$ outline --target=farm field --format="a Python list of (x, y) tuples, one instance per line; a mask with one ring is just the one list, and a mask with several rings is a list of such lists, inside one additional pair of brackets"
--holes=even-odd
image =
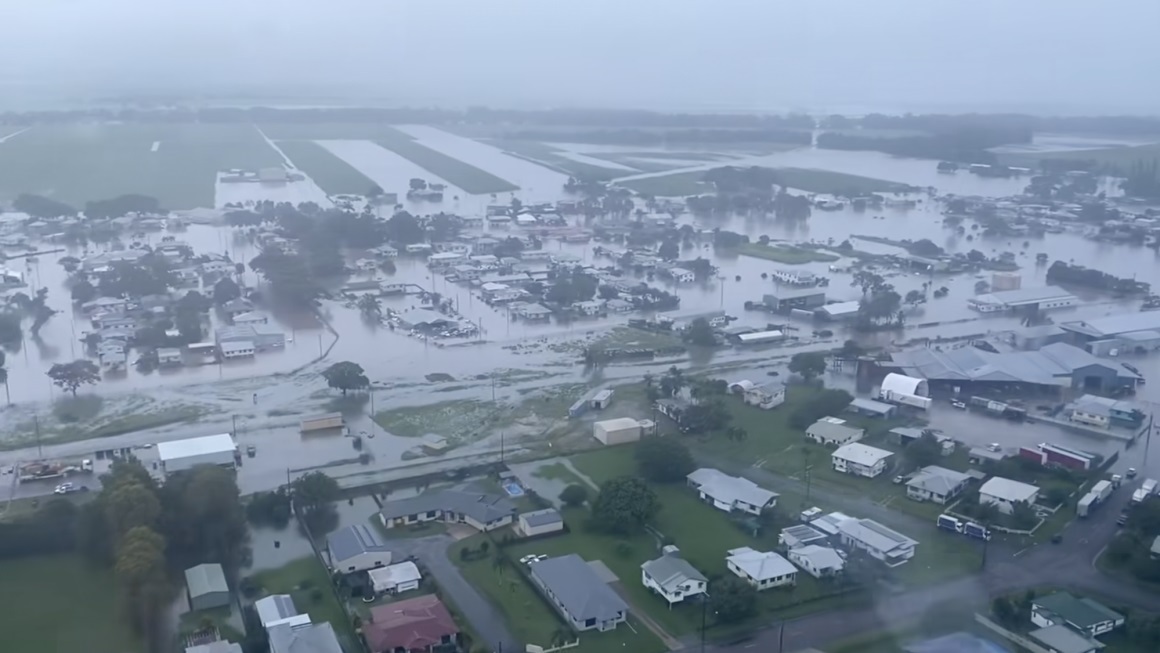
[(365, 195), (374, 183), (367, 175), (314, 141), (297, 140), (279, 141), (278, 146), (294, 165), (308, 176), (325, 192), (330, 195), (346, 194)]
[(1038, 166), (1039, 162), (1046, 159), (1058, 160), (1095, 161), (1098, 167), (1119, 175), (1127, 174), (1133, 165), (1141, 163), (1150, 163), (1160, 160), (1160, 142), (1146, 145), (1115, 147), (1087, 150), (1083, 150), (1006, 154), (1000, 156), (1000, 161), (1008, 165), (1033, 167)]
[(626, 165), (611, 162), (604, 166), (568, 158), (567, 153), (544, 143), (533, 141), (498, 141), (493, 144), (505, 152), (521, 158), (528, 159), (562, 173), (588, 180), (606, 181), (622, 176), (639, 173), (644, 170), (631, 168)]
[(175, 124), (91, 125), (68, 125), (37, 126), (0, 143), (0, 199), (10, 200), (21, 193), (41, 194), (81, 208), (88, 201), (135, 193), (156, 197), (166, 209), (186, 209), (214, 206), (216, 177), (219, 171), (234, 168), (251, 169), (283, 165), (283, 160), (251, 125)]
[[(824, 170), (800, 168), (775, 168), (781, 183), (793, 189), (814, 193), (854, 195), (878, 192), (903, 192), (914, 189), (906, 185), (879, 179)], [(659, 196), (688, 196), (710, 191), (710, 187), (702, 180), (706, 170), (694, 170), (622, 181), (617, 184), (639, 192)], [(722, 166), (730, 164), (722, 161)]]
[(519, 190), (518, 186), (495, 175), (419, 143), (412, 137), (400, 131), (392, 129), (383, 133), (375, 142), (471, 194), (483, 194), (505, 192)]
[(6, 600), (0, 614), (0, 631), (4, 638), (3, 650), (7, 653), (42, 653), (46, 651), (84, 651), (88, 653), (127, 653), (141, 650), (140, 642), (132, 635), (126, 622), (119, 612), (120, 602), (114, 591), (115, 586), (111, 571), (91, 569), (77, 556), (46, 556), (11, 560), (0, 563), (0, 572)]

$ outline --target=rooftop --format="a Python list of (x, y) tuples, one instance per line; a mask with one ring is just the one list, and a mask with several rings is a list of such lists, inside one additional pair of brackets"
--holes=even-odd
[(713, 468), (700, 468), (689, 474), (687, 479), (698, 487), (700, 491), (718, 501), (731, 505), (738, 501), (755, 506), (764, 506), (779, 495), (764, 489), (747, 479), (731, 476)]
[(371, 609), (371, 616), (363, 625), (363, 632), (371, 651), (395, 651), (398, 647), (408, 651), (425, 650), (440, 643), (444, 635), (455, 635), (459, 630), (445, 605), (433, 594), (378, 606)]
[(578, 554), (569, 554), (530, 563), (529, 567), (532, 574), (546, 587), (569, 614), (578, 620), (594, 618), (600, 621), (612, 620), (620, 613), (627, 613), (629, 607)]
[(341, 562), (365, 553), (380, 552), (387, 552), (389, 549), (373, 528), (367, 524), (354, 524), (331, 533), (327, 538), (327, 545), (330, 555), (332, 564), (337, 565)]
[(820, 569), (841, 569), (845, 563), (844, 559), (833, 548), (810, 544), (791, 550), (791, 555), (809, 559), (814, 567)]
[(838, 529), (843, 535), (859, 541), (879, 551), (888, 552), (900, 548), (908, 548), (917, 545), (916, 541), (875, 521), (868, 519), (848, 519), (838, 524)]
[(265, 597), (254, 602), (254, 606), (262, 626), (267, 627), (273, 623), (299, 614), (291, 596), (287, 594), (278, 594)]
[(236, 444), (232, 436), (229, 433), (157, 443), (157, 449), (158, 457), (162, 462), (201, 455), (236, 451)]
[(1113, 412), (1120, 412), (1129, 413), (1136, 408), (1133, 403), (1094, 395), (1083, 395), (1072, 402), (1071, 408), (1085, 413), (1110, 417)]
[(765, 580), (796, 573), (797, 568), (777, 552), (765, 552), (757, 551), (749, 547), (741, 547), (727, 551), (727, 560), (731, 562), (748, 576), (757, 581)]
[(1124, 616), (1089, 598), (1078, 598), (1066, 592), (1057, 592), (1052, 594), (1034, 599), (1033, 606), (1039, 611), (1052, 613), (1077, 628), (1086, 630), (1096, 625), (1109, 621), (1117, 621), (1124, 620)]
[(847, 425), (844, 421), (837, 418), (829, 417), (820, 419), (807, 428), (807, 433), (828, 438), (835, 438), (844, 439), (853, 435), (853, 433), (864, 431), (862, 429)]
[(841, 446), (832, 453), (832, 458), (835, 458), (859, 465), (868, 466), (873, 466), (891, 456), (893, 452), (877, 448), (860, 443), (855, 442)]
[(907, 486), (931, 492), (938, 495), (944, 495), (954, 490), (970, 478), (967, 474), (935, 465), (931, 465), (921, 469), (911, 480), (907, 482)]
[(854, 398), (851, 402), (848, 407), (867, 412), (885, 415), (894, 412), (896, 409), (894, 405), (887, 403), (865, 398)]
[(1151, 330), (1160, 330), (1160, 311), (1143, 311), (1092, 319), (1087, 321), (1080, 321), (1064, 322), (1060, 324), (1063, 329), (1096, 338), (1103, 338), (1122, 335), (1131, 332)]
[(285, 623), (272, 626), (268, 629), (270, 653), (343, 653), (333, 628), (329, 621), (315, 624), (303, 624)]
[(1104, 648), (1104, 645), (1096, 640), (1081, 635), (1063, 625), (1054, 625), (1029, 632), (1029, 637), (1045, 645), (1056, 653), (1088, 653), (1094, 650)]
[(784, 536), (788, 536), (800, 543), (807, 543), (824, 539), (828, 536), (810, 525), (802, 524), (796, 524), (782, 529), (781, 534)]
[(942, 351), (924, 348), (900, 352), (891, 355), (892, 363), (909, 376), (944, 381), (1015, 382), (1044, 385), (1068, 386), (1075, 371), (1092, 365), (1112, 370), (1121, 378), (1135, 379), (1139, 376), (1117, 362), (1099, 358), (1079, 348), (1063, 343), (1054, 343), (1035, 351), (993, 353), (971, 346)]
[(386, 520), (435, 510), (450, 511), (464, 514), (478, 522), (486, 524), (516, 513), (516, 506), (508, 499), (469, 488), (431, 491), (409, 498), (385, 502), (379, 512)]
[(1054, 301), (1070, 299), (1075, 299), (1074, 295), (1056, 286), (1047, 286), (1043, 287), (1031, 287), (983, 294), (975, 296), (972, 300), (978, 303), (993, 304), (1008, 306), (1015, 306), (1028, 305), (1048, 301)]
[(221, 565), (214, 563), (205, 563), (185, 570), (186, 584), (191, 598), (212, 593), (229, 591)]
[(986, 494), (1010, 502), (1016, 502), (1029, 501), (1037, 495), (1038, 487), (1006, 478), (996, 476), (985, 482), (979, 489), (980, 494)]
[(526, 522), (530, 526), (534, 527), (558, 523), (562, 522), (562, 518), (557, 510), (550, 508), (536, 510), (521, 514), (520, 518)]
[(683, 558), (675, 555), (663, 555), (656, 559), (647, 561), (641, 565), (642, 570), (659, 585), (667, 590), (674, 589), (681, 584), (691, 581), (707, 582), (707, 578)]

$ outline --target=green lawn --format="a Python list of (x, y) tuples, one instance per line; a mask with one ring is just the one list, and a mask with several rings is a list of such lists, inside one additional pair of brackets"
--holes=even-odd
[(51, 651), (83, 651), (87, 653), (128, 653), (141, 650), (141, 644), (133, 634), (120, 610), (121, 605), (112, 571), (92, 569), (76, 556), (48, 556), (0, 561), (0, 590), (2, 594), (0, 616), (0, 649), (7, 653), (43, 653)]
[(290, 594), (299, 610), (305, 609), (315, 623), (326, 621), (331, 623), (345, 651), (350, 653), (361, 650), (350, 623), (331, 589), (330, 573), (316, 557), (308, 556), (291, 562), (277, 569), (261, 571), (253, 575), (254, 582), (268, 594)]
[(839, 260), (839, 256), (822, 251), (786, 245), (762, 245), (758, 243), (746, 243), (737, 248), (739, 254), (786, 264), (801, 264), (813, 262), (831, 262)]
[[(0, 145), (0, 199), (10, 199), (21, 193), (41, 194), (81, 208), (86, 201), (111, 198), (123, 194), (141, 194), (157, 197), (167, 209), (185, 209), (214, 206), (214, 188), (217, 172), (232, 168), (255, 169), (282, 165), (282, 160), (252, 125), (135, 123), (131, 124), (81, 124), (36, 126)], [(160, 143), (156, 152), (151, 150), (155, 142)]]
[(471, 194), (486, 194), (519, 190), (518, 186), (495, 175), (423, 145), (404, 132), (393, 129), (383, 131), (375, 140), (379, 145), (396, 153), (453, 185)]
[(355, 168), (320, 145), (312, 141), (297, 140), (299, 141), (282, 141), (277, 144), (285, 155), (300, 169), (305, 173), (326, 193), (332, 195), (346, 194), (365, 195), (375, 184), (371, 179)]
[(577, 484), (587, 487), (587, 484), (566, 465), (560, 461), (554, 464), (537, 467), (532, 476), (548, 480), (556, 480), (566, 484)]

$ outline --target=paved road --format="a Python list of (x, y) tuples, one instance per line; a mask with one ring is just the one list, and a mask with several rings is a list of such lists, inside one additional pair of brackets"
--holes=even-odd
[(459, 609), (491, 649), (498, 653), (512, 653), (525, 650), (523, 646), (508, 630), (505, 617), (488, 599), (480, 594), (462, 575), (459, 570), (448, 558), (448, 548), (454, 541), (448, 534), (421, 538), (392, 540), (390, 544), (394, 552), (401, 556), (413, 555), (420, 559), (437, 581), (443, 592)]

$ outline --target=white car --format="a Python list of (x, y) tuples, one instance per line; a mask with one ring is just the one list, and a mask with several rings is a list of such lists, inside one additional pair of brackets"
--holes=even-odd
[(62, 495), (70, 493), (75, 491), (75, 488), (72, 483), (62, 483), (54, 488), (54, 494)]
[(522, 557), (518, 560), (522, 564), (529, 564), (538, 560), (538, 556), (533, 554), (529, 554)]

